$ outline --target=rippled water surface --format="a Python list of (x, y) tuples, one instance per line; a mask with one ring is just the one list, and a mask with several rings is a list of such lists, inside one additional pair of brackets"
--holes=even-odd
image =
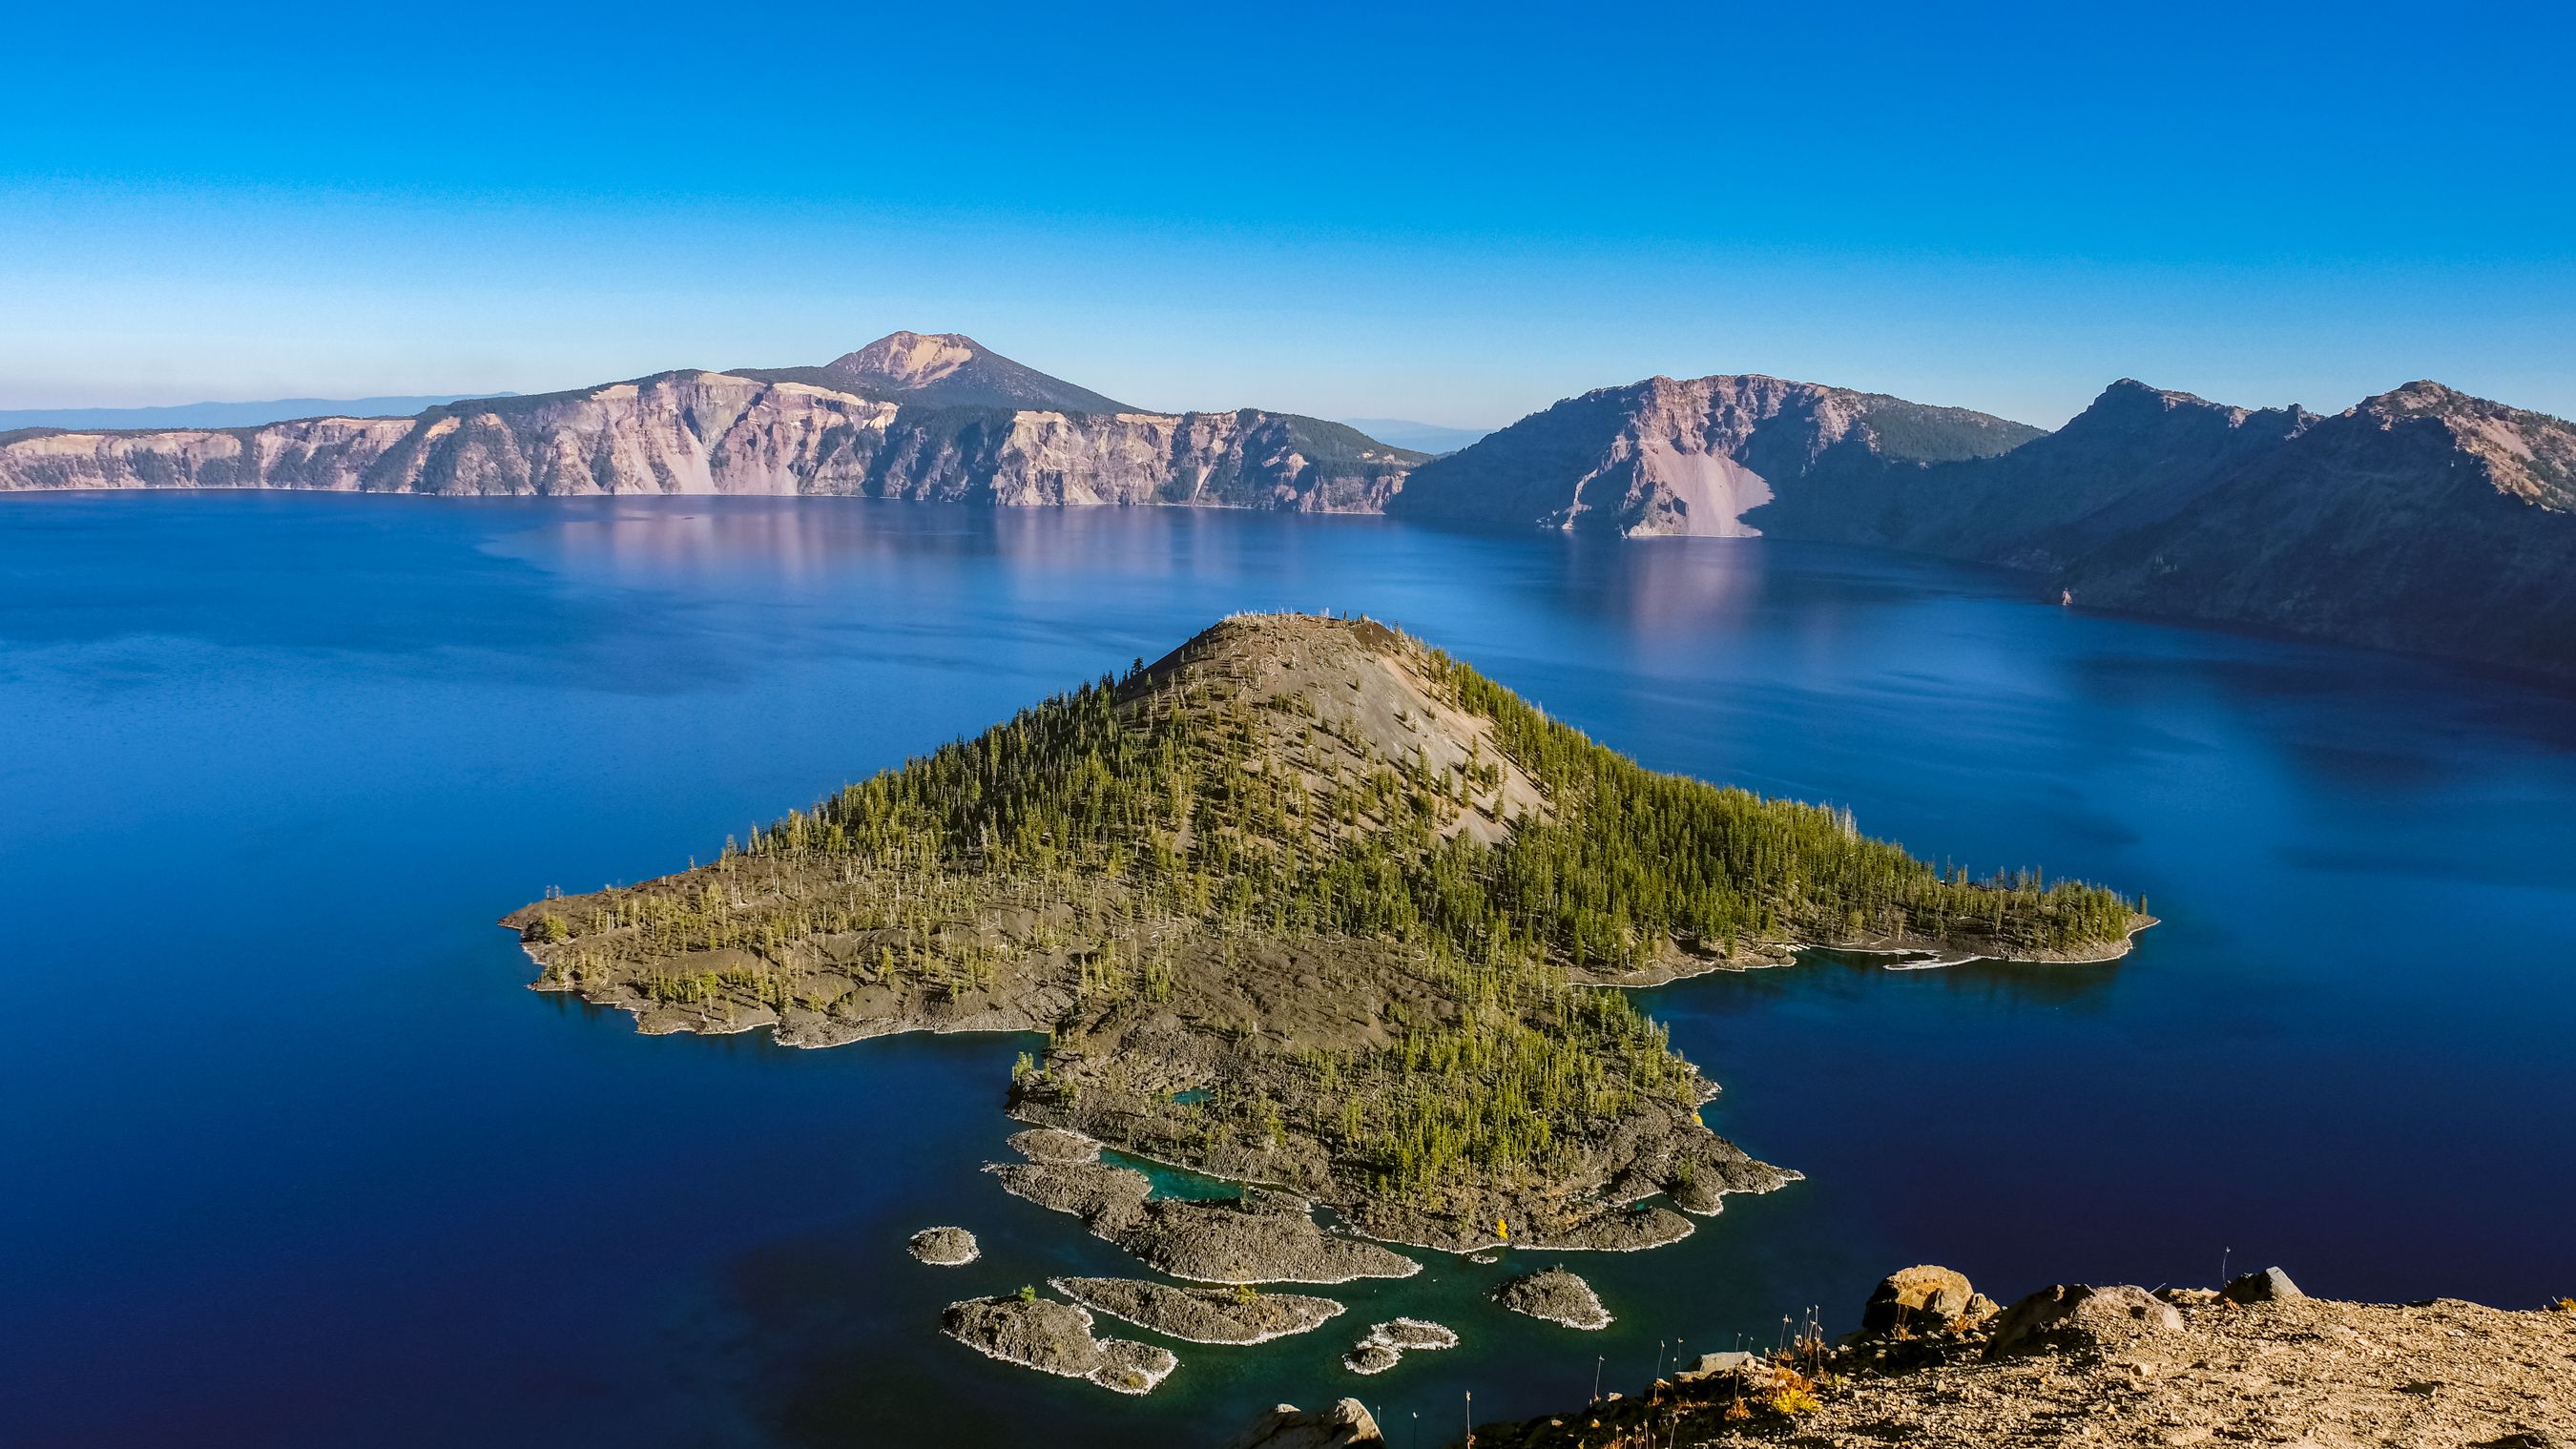
[[(2283, 1263), (2311, 1292), (2526, 1303), (2576, 1287), (2576, 701), (2392, 658), (2060, 612), (2010, 577), (1867, 553), (1716, 539), (1615, 545), (1455, 538), (1372, 521), (1134, 511), (1015, 515), (827, 500), (451, 501), (209, 494), (0, 499), (0, 1001), (0, 1439), (15, 1445), (1217, 1443), (1255, 1408), (1358, 1394), (1425, 1445), (1453, 1438), (1470, 1391), (1479, 1417), (1571, 1406), (1593, 1381), (1635, 1389), (1665, 1355), (1764, 1340), (1811, 1303), (1839, 1327), (1888, 1268), (1940, 1260), (2003, 1297), (2058, 1278), (2209, 1282), (2222, 1264)], [(800, 1053), (758, 1038), (638, 1038), (625, 1019), (522, 990), (529, 969), (494, 917), (543, 891), (652, 876), (712, 855), (726, 836), (1075, 681), (1161, 652), (1228, 610), (1332, 608), (1398, 620), (1650, 765), (1853, 807), (1864, 828), (1980, 869), (2028, 864), (2142, 891), (2167, 922), (2117, 965), (1889, 971), (1851, 960), (1682, 984), (1644, 998), (1725, 1090), (1712, 1123), (1810, 1180), (1728, 1210), (1669, 1251), (1581, 1258), (1619, 1322), (1585, 1335), (1507, 1316), (1480, 1297), (1511, 1266), (1440, 1260), (1418, 1279), (1340, 1289), (1353, 1311), (1318, 1334), (1249, 1349), (1180, 1346), (1182, 1368), (1144, 1401), (1000, 1366), (935, 1336), (941, 1303), (1123, 1260), (978, 1173), (1010, 1128), (998, 1107), (1019, 1037), (899, 1039)], [(1455, 1325), (1466, 1346), (1354, 1380), (1337, 1356), (1367, 1323), (1402, 1311)], [(904, 1237), (934, 1221), (972, 1227), (987, 1256), (962, 1271), (913, 1264)]]

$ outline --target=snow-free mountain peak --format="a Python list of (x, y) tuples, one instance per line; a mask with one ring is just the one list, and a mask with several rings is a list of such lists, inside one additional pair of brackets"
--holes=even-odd
[(962, 334), (897, 331), (837, 358), (818, 370), (867, 395), (912, 405), (986, 407), (1090, 413), (1114, 413), (1138, 411), (1104, 395), (1041, 372), (999, 354)]

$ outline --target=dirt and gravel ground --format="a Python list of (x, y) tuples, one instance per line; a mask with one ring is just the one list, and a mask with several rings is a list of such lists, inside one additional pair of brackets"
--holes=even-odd
[(2509, 1312), (2449, 1299), (2405, 1307), (2299, 1298), (2239, 1305), (2207, 1290), (2168, 1290), (2154, 1297), (2173, 1314), (2135, 1312), (2133, 1289), (2105, 1291), (2098, 1303), (2118, 1311), (2074, 1311), (2008, 1348), (1996, 1347), (2012, 1311), (1961, 1330), (1873, 1340), (1788, 1372), (1767, 1364), (1657, 1386), (1651, 1393), (1517, 1425), (1480, 1427), (1475, 1442), (1484, 1449), (1509, 1446), (1786, 1445), (1983, 1449), (1999, 1445), (2299, 1446), (2303, 1449), (2542, 1449), (2576, 1445), (2576, 1309)]

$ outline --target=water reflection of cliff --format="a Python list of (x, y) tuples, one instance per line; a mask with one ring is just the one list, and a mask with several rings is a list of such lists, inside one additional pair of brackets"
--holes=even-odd
[(1740, 630), (1747, 615), (1759, 609), (1768, 581), (1760, 546), (1744, 540), (1695, 540), (1675, 548), (1658, 541), (1624, 542), (1613, 539), (1569, 537), (1555, 542), (1563, 561), (1553, 575), (1556, 593), (1570, 610), (1585, 618), (1617, 625), (1633, 643)]
[(1296, 566), (1307, 558), (1395, 528), (1377, 520), (1349, 518), (1281, 520), (1265, 514), (1205, 509), (1094, 507), (1025, 510), (857, 499), (694, 498), (624, 499), (550, 521), (547, 545), (569, 562), (639, 579), (687, 575), (814, 581), (863, 570), (952, 573), (960, 563), (985, 563), (1000, 574), (1038, 577), (1112, 573), (1141, 580), (1226, 579), (1306, 572)]

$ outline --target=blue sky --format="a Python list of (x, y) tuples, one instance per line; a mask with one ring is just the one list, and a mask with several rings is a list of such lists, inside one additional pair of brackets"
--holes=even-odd
[(1259, 406), (1492, 426), (1576, 391), (1651, 375), (1763, 370), (2058, 423), (2122, 374), (2237, 402), (2334, 408), (2420, 375), (2558, 414), (2576, 414), (2576, 111), (2566, 101), (2576, 25), (2559, 6), (1581, 6), (852, 6), (503, 8), (55, 7), (10, 19), (11, 78), (0, 103), (0, 408), (565, 387), (668, 368), (817, 362), (897, 327), (964, 331), (1021, 360), (1147, 407)]

